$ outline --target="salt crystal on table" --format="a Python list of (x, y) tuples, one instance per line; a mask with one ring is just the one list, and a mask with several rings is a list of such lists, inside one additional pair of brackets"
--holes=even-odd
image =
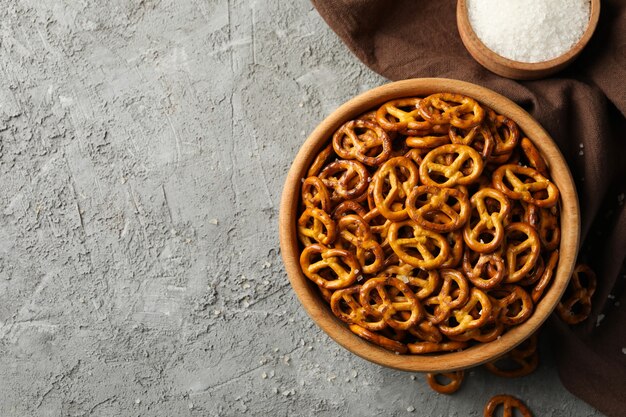
[(597, 318), (596, 325), (596, 327), (599, 327), (601, 322), (605, 317), (605, 315), (603, 314), (599, 314)]

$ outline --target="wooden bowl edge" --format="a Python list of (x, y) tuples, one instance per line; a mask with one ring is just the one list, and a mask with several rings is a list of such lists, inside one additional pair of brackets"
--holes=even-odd
[[(426, 372), (451, 371), (476, 366), (493, 359), (513, 348), (540, 327), (554, 309), (566, 287), (575, 263), (580, 236), (579, 205), (576, 191), (571, 173), (561, 152), (546, 131), (525, 111), (509, 99), (484, 87), (462, 81), (436, 78), (406, 80), (387, 84), (364, 93), (346, 102), (330, 115), (316, 128), (302, 145), (286, 178), (280, 205), (279, 226), (281, 253), (290, 282), (307, 313), (325, 333), (342, 346), (358, 356), (375, 363), (400, 370)], [(439, 91), (452, 91), (470, 96), (515, 120), (545, 156), (552, 171), (552, 175), (562, 194), (562, 225), (561, 258), (551, 286), (529, 320), (508, 332), (496, 341), (474, 346), (461, 352), (454, 352), (431, 356), (397, 355), (367, 342), (352, 334), (345, 324), (336, 318), (300, 270), (298, 245), (295, 228), (300, 179), (315, 155), (311, 148), (320, 149), (332, 133), (328, 129), (393, 97), (428, 94)], [(547, 138), (545, 142), (538, 141), (537, 136)], [(555, 167), (558, 171), (555, 177)]]

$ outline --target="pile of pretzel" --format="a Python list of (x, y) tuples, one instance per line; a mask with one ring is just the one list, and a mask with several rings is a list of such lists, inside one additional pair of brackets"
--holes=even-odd
[(512, 327), (528, 319), (550, 283), (558, 262), (558, 248), (560, 241), (559, 190), (550, 179), (548, 167), (536, 148), (513, 121), (468, 97), (456, 94), (440, 93), (426, 97), (395, 100), (344, 124), (335, 132), (330, 143), (314, 159), (301, 186), (302, 205), (297, 227), (298, 237), (303, 246), (300, 262), (303, 273), (315, 283), (337, 317), (348, 324), (351, 330), (363, 338), (395, 352), (416, 354), (464, 349), (471, 343), (492, 341)]

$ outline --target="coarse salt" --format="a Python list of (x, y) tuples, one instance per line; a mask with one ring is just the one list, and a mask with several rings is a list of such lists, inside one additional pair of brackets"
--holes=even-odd
[(487, 47), (501, 56), (517, 61), (530, 63), (547, 61), (561, 56), (573, 47), (584, 34), (590, 19), (590, 0), (467, 0), (468, 16), (474, 32)]

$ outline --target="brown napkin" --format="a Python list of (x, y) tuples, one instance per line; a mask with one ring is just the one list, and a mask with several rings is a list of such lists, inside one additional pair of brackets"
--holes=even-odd
[(358, 58), (375, 71), (392, 80), (420, 77), (446, 77), (464, 80), (488, 87), (512, 99), (532, 114), (548, 131), (561, 147), (575, 178), (581, 203), (583, 241), (579, 259), (591, 265), (598, 274), (598, 288), (593, 298), (594, 305), (591, 317), (585, 322), (571, 328), (553, 317), (549, 326), (554, 342), (560, 375), (563, 383), (570, 391), (609, 416), (626, 416), (626, 274), (626, 132), (626, 0), (603, 0), (599, 25), (593, 38), (580, 57), (567, 69), (550, 78), (536, 81), (518, 82), (502, 78), (486, 70), (474, 61), (464, 47), (458, 34), (455, 14), (456, 2), (449, 0), (311, 0), (321, 15)]

